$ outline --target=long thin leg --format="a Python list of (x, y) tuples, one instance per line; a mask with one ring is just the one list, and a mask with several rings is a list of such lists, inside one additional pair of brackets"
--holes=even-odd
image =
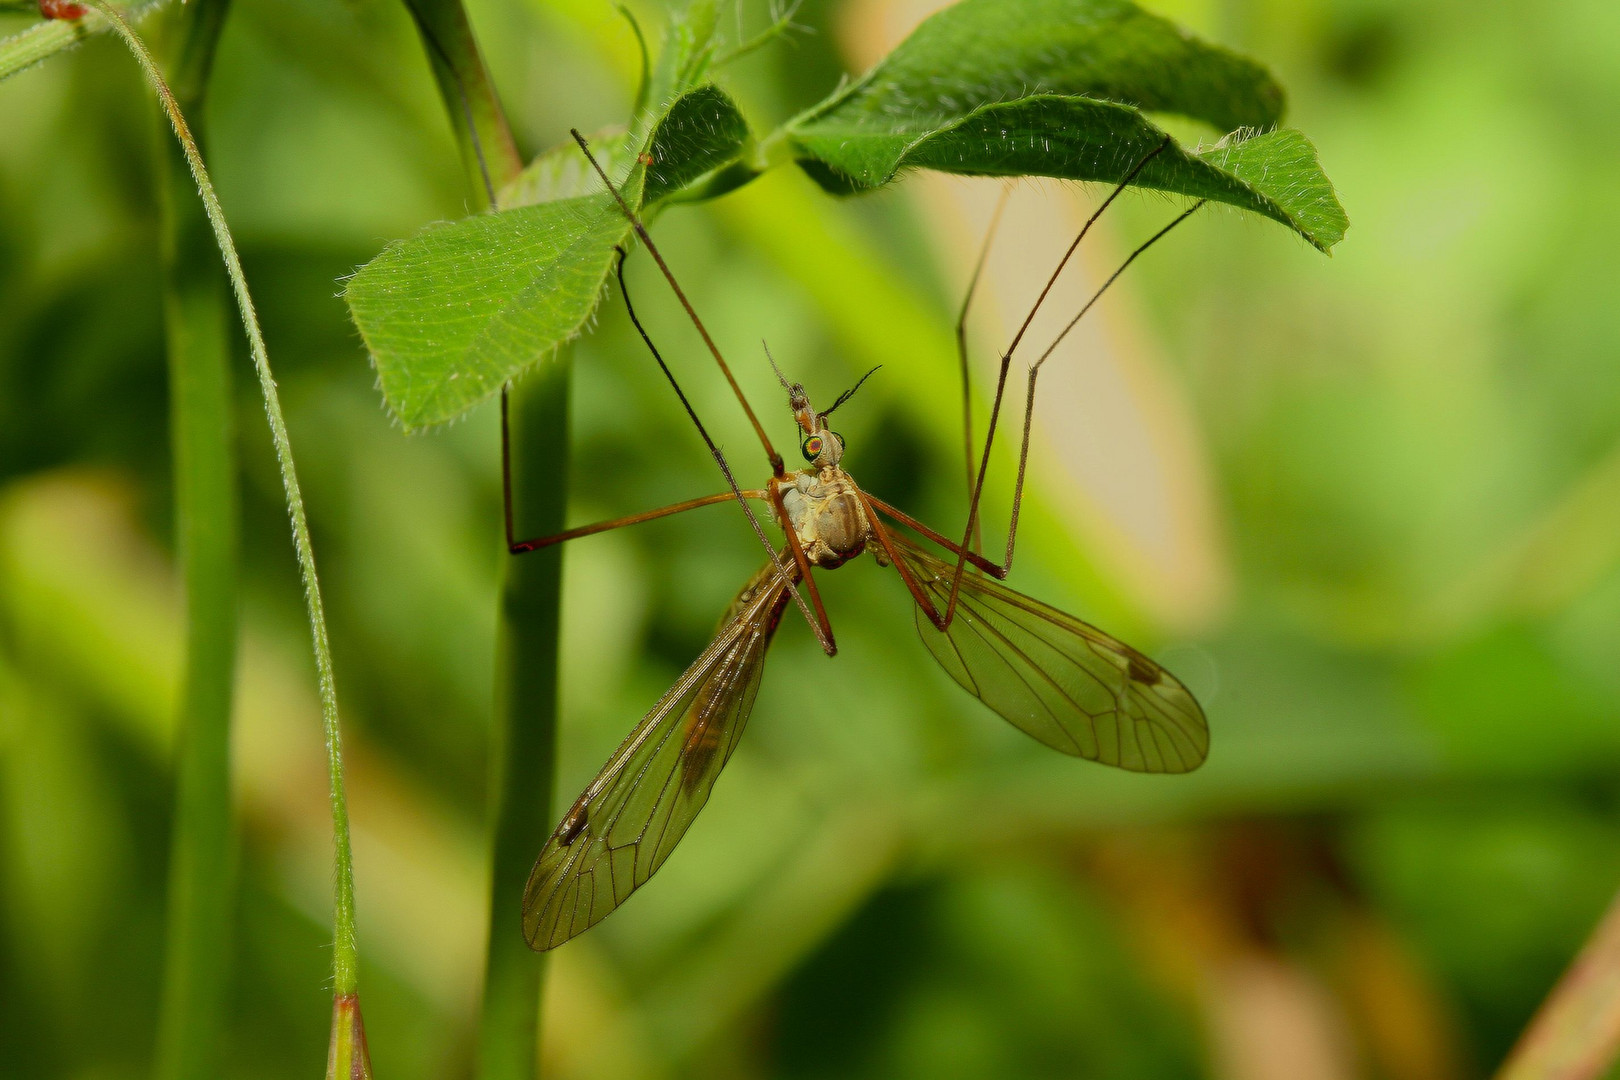
[(627, 218), (638, 237), (652, 256), (733, 390), (763, 446), (775, 477), (784, 479), (786, 475), (783, 458), (774, 448), (725, 360), (638, 217), (615, 186), (592, 154), (586, 141), (577, 130), (571, 128), (571, 134)]
[[(1171, 143), (1168, 138), (1142, 158), (1084, 224), (1019, 329), (1001, 362), (982, 456), (969, 509), (969, 519), (954, 575), (944, 618), (947, 627), (953, 618), (967, 559), (965, 552), (977, 521), (990, 454), (1012, 355), (1061, 271), (1095, 221), (1152, 159)], [(1009, 527), (1009, 540), (1002, 568), (1003, 573), (1010, 570), (1027, 459), (1035, 382), (1039, 368), (1050, 356), (1055, 348), (1131, 263), (1150, 247), (1204, 204), (1201, 200), (1135, 250), (1095, 293), (1031, 367), (1026, 402), (1026, 414), (1013, 507)]]
[[(514, 555), (536, 550), (569, 540), (651, 520), (705, 506), (733, 500), (737, 495), (729, 491), (686, 501), (657, 509), (572, 529), (548, 536), (519, 541), (515, 539), (512, 509), (508, 386), (503, 386), (501, 393), (501, 447), (503, 510), (505, 537), (509, 553)], [(744, 497), (764, 500), (767, 494), (761, 490), (741, 492)]]
[[(884, 501), (863, 491), (869, 505), (884, 514), (913, 529), (926, 538), (954, 555), (961, 555), (965, 549), (923, 523)], [(1007, 577), (1007, 571), (976, 552), (966, 551), (967, 561), (977, 568), (1000, 579)]]
[[(787, 543), (796, 563), (797, 569), (808, 590), (819, 621), (812, 625), (827, 656), (831, 657), (837, 654), (830, 621), (811, 570), (811, 566), (794, 530), (790, 528), (784, 528)], [(788, 518), (779, 489), (773, 488), (766, 493), (781, 521), (787, 522)]]
[[(628, 315), (682, 404), (725, 477), (733, 494), (767, 553), (779, 576), (824, 649), (830, 656), (835, 649), (825, 626), (825, 612), (819, 621), (814, 616), (746, 500), (731, 471), (723, 453), (709, 434), (635, 313), (623, 276), (623, 266), (626, 254), (622, 247), (616, 247), (617, 256), (616, 273)], [(785, 530), (791, 542), (796, 541), (791, 528)]]
[[(1088, 218), (1059, 261), (1001, 358), (985, 441), (980, 463), (972, 484), (967, 525), (961, 547), (964, 551), (970, 548), (979, 526), (978, 509), (1012, 357), (1058, 278), (1081, 242), (1098, 219), (1146, 166), (1171, 143), (1171, 137), (1166, 136), (1165, 140), (1143, 156)], [(960, 554), (946, 615), (947, 623), (953, 618), (956, 597), (966, 557)]]
[[(578, 527), (547, 536), (514, 542), (508, 541), (509, 552), (514, 555), (542, 549), (563, 542), (673, 515), (697, 508), (734, 501), (733, 492), (726, 491), (627, 516)], [(742, 491), (744, 497), (762, 501), (768, 499), (765, 490)], [(510, 521), (507, 529), (510, 536)]]
[[(955, 335), (959, 362), (962, 403), (966, 489), (971, 500), (974, 488), (971, 385), (966, 333), (967, 318), (993, 241), (1012, 188), (1010, 183), (1003, 185), (975, 262), (956, 322)], [(982, 548), (982, 537), (975, 527), (972, 548), (977, 550)]]
[(1040, 369), (1064, 338), (1107, 289), (1140, 254), (1204, 205), (1207, 200), (1200, 200), (1136, 249), (1097, 291), (1029, 369), (1021, 446), (1006, 547), (1001, 570), (1002, 578), (1009, 572), (1012, 564), (1031, 436), (1033, 411), (1037, 378)]
[(907, 589), (928, 618), (943, 632), (948, 626), (929, 595), (914, 578), (907, 564), (899, 555), (877, 510), (881, 506), (887, 506), (864, 492), (860, 494), (865, 501), (874, 534), (887, 555), (890, 563), (895, 567)]

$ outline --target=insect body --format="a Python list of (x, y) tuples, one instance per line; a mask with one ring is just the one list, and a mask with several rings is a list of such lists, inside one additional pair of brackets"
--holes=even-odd
[(844, 450), (842, 438), (824, 427), (824, 418), (811, 409), (802, 387), (794, 383), (789, 390), (796, 418), (807, 433), (803, 443), (805, 457), (811, 461), (811, 467), (772, 481), (773, 501), (779, 501), (784, 510), (782, 525), (795, 533), (808, 561), (818, 568), (833, 569), (863, 552), (872, 534), (872, 524), (864, 506), (860, 490), (840, 465)]
[(863, 552), (871, 535), (872, 527), (859, 498), (859, 488), (837, 465), (799, 471), (789, 482), (772, 481), (787, 511), (784, 526), (793, 530), (812, 565), (831, 570)]
[(871, 546), (881, 565), (895, 564), (918, 598), (917, 627), (926, 647), (957, 682), (1022, 730), (1060, 751), (1137, 771), (1182, 772), (1201, 764), (1209, 744), (1203, 714), (1185, 687), (1150, 659), (1087, 624), (1000, 585), (978, 568), (964, 576), (956, 619), (940, 630), (953, 576), (952, 567), (885, 525), (880, 514), (896, 512), (863, 491), (841, 466), (844, 448), (795, 384), (788, 389), (802, 428), (813, 428), (821, 446), (811, 467), (773, 480), (763, 494), (780, 508), (780, 521), (789, 537), (785, 577), (769, 562), (738, 593), (715, 640), (638, 726), (565, 816), (539, 856), (525, 894), (524, 929), (531, 946), (543, 949), (558, 945), (605, 917), (660, 867), (706, 801), (715, 779), (737, 743), (758, 691), (765, 654), (789, 602), (789, 584), (807, 580), (805, 566), (833, 570)]
[[(636, 316), (625, 291), (626, 309), (724, 472), (730, 491), (520, 544), (507, 537), (514, 554), (611, 528), (734, 499), (740, 503), (771, 558), (734, 597), (715, 639), (639, 723), (565, 815), (543, 847), (524, 891), (524, 938), (537, 950), (558, 946), (610, 914), (663, 864), (705, 803), (717, 777), (738, 743), (758, 692), (766, 653), (789, 603), (799, 606), (829, 656), (835, 652), (831, 624), (815, 586), (815, 570), (833, 570), (870, 549), (879, 565), (893, 568), (915, 602), (915, 620), (923, 645), (959, 685), (1030, 736), (1063, 753), (1138, 772), (1178, 773), (1198, 768), (1208, 753), (1208, 729), (1203, 712), (1185, 686), (1151, 659), (1093, 626), (1000, 584), (1010, 568), (1024, 468), (1022, 457), (1005, 562), (995, 564), (968, 545), (953, 542), (860, 488), (843, 466), (847, 446), (826, 420), (861, 384), (842, 395), (823, 413), (813, 408), (803, 387), (781, 376), (809, 467), (789, 473), (739, 389), (736, 393), (764, 445), (774, 473), (764, 489), (742, 491)], [(632, 210), (620, 200), (625, 213), (691, 316), (727, 378), (731, 373)], [(781, 548), (772, 545), (748, 505), (749, 499), (767, 502), (785, 537)], [(973, 492), (967, 532), (972, 536), (984, 465), (968, 475)], [(904, 527), (955, 560), (947, 561), (901, 531)]]

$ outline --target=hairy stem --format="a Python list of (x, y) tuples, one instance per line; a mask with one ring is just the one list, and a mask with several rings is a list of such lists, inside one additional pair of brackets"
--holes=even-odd
[[(59, 52), (72, 47), (111, 27), (111, 22), (92, 13), (82, 19), (49, 19), (37, 23), (13, 35), (0, 40), (0, 81), (40, 63)], [(138, 22), (150, 12), (167, 4), (172, 0), (134, 0), (118, 7), (129, 21)], [(25, 10), (31, 7), (38, 14), (37, 0), (20, 6)]]
[(356, 991), (358, 960), (354, 920), (352, 857), (342, 769), (339, 719), (328, 633), (306, 514), (287, 429), (261, 330), (234, 242), (198, 147), (179, 105), (142, 40), (113, 6), (102, 0), (92, 1), (132, 51), (158, 96), (177, 137), (227, 269), (261, 389), (289, 511), (313, 642), (328, 759), (335, 854), (333, 986), (335, 996), (351, 995)]

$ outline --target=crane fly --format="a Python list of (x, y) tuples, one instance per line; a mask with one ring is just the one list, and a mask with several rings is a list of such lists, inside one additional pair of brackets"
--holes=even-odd
[[(523, 932), (531, 948), (549, 950), (583, 932), (611, 913), (662, 866), (702, 808), (742, 734), (760, 686), (767, 651), (790, 603), (799, 608), (828, 656), (836, 654), (833, 632), (813, 576), (870, 552), (880, 567), (893, 568), (915, 602), (915, 620), (923, 645), (959, 685), (1025, 733), (1063, 753), (1133, 771), (1178, 774), (1196, 769), (1208, 754), (1206, 716), (1186, 687), (1152, 659), (1095, 627), (1000, 584), (1010, 571), (1029, 445), (1036, 376), (1057, 341), (1030, 368), (1020, 457), (1005, 556), (998, 564), (977, 551), (979, 504), (1011, 358), (1047, 292), (1092, 224), (1168, 140), (1143, 157), (1086, 221), (1003, 356), (979, 466), (974, 469), (964, 324), (985, 256), (982, 250), (956, 327), (962, 370), (969, 513), (962, 543), (957, 543), (862, 489), (843, 466), (849, 447), (828, 421), (871, 373), (819, 412), (801, 384), (788, 381), (766, 349), (795, 421), (804, 468), (788, 471), (712, 339), (638, 218), (575, 131), (574, 137), (661, 271), (736, 394), (763, 446), (773, 474), (763, 489), (743, 490), (633, 310), (623, 276), (625, 250), (618, 247), (615, 269), (628, 314), (729, 483), (726, 492), (533, 540), (513, 540), (505, 396), (502, 403), (507, 542), (512, 554), (717, 503), (739, 502), (769, 558), (734, 597), (713, 641), (644, 717), (571, 806), (540, 851), (523, 897)], [(1200, 201), (1134, 251), (1057, 337), (1060, 341), (1133, 260), (1202, 205)], [(785, 537), (780, 548), (771, 543), (749, 501), (763, 502)]]

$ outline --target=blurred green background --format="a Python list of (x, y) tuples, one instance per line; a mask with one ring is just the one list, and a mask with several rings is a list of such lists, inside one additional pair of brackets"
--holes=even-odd
[[(1620, 8), (1605, 0), (1479, 5), (1450, 0), (1175, 0), (1145, 4), (1274, 67), (1350, 213), (1353, 229), (1330, 261), (1276, 226), (1205, 211), (1131, 270), (1044, 389), (1015, 586), (1094, 620), (1159, 656), (1202, 696), (1214, 734), (1208, 766), (1188, 778), (1127, 776), (1045, 751), (959, 692), (918, 645), (900, 584), (865, 559), (822, 579), (842, 653), (825, 662), (803, 625), (785, 621), (747, 739), (678, 855), (624, 910), (553, 958), (544, 1009), (546, 1067), (554, 1077), (1470, 1077), (1493, 1070), (1620, 884), (1620, 275), (1612, 253), (1619, 208)], [(175, 577), (149, 95), (121, 47), (105, 38), (0, 85), (0, 1073), (22, 1077), (131, 1077), (149, 1073), (160, 979), (181, 609)], [(389, 240), (468, 209), (449, 128), (403, 6), (378, 0), (236, 0), (220, 51), (208, 123), (211, 163), (262, 313), (302, 471), (330, 609), (351, 774), (364, 1002), (379, 1077), (468, 1076), (483, 953), (484, 789), (501, 550), (496, 411), (421, 437), (392, 428), (337, 290)], [(998, 182), (916, 176), (877, 196), (838, 203), (786, 171), (708, 206), (670, 210), (655, 227), (663, 247), (780, 441), (791, 429), (757, 339), (821, 400), (886, 364), (840, 416), (852, 473), (874, 492), (954, 532), (964, 511), (950, 326)], [(227, 1076), (315, 1076), (326, 1056), (331, 845), (313, 670), (279, 481), (244, 354), (236, 388), (244, 468), (245, 572), (235, 754), (242, 831)], [(566, 568), (561, 807), (698, 650), (759, 554), (735, 511), (722, 506), (569, 545)], [(575, 353), (570, 522), (583, 523), (719, 489), (713, 466), (612, 299)], [(525, 151), (624, 119), (638, 61), (625, 23), (597, 0), (483, 0), (471, 12)], [(937, 4), (882, 0), (808, 0), (800, 33), (721, 74), (760, 131), (865, 67)], [(1016, 188), (974, 328), (977, 354), (991, 358), (1097, 191), (1031, 181)], [(766, 475), (739, 414), (644, 257), (631, 263), (639, 308), (748, 485)], [(1175, 211), (1169, 199), (1130, 196), (1084, 252), (1076, 294)], [(1000, 456), (985, 541), (1003, 536), (1008, 458)]]

